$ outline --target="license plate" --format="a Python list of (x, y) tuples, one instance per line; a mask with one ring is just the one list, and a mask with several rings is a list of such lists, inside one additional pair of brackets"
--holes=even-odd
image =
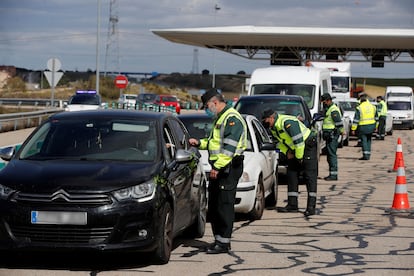
[(399, 121), (395, 120), (394, 119), (393, 124), (402, 124), (402, 121)]
[(62, 224), (71, 225), (87, 225), (87, 212), (67, 212), (45, 211), (31, 211), (31, 224), (55, 224), (64, 225)]

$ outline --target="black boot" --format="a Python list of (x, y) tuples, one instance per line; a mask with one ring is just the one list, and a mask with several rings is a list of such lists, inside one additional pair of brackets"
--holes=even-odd
[(278, 207), (277, 210), (279, 212), (298, 212), (298, 201), (297, 197), (293, 196), (288, 196), (288, 204), (284, 207)]
[(308, 196), (307, 204), (307, 208), (304, 214), (307, 218), (307, 216), (315, 215), (316, 201), (316, 197), (314, 197)]

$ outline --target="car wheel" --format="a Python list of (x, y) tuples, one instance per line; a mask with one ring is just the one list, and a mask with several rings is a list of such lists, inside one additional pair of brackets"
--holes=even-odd
[(154, 258), (157, 263), (161, 264), (165, 264), (169, 261), (173, 245), (173, 213), (169, 203), (166, 202), (164, 207), (162, 213), (161, 219), (162, 223), (159, 228), (157, 243), (157, 247), (154, 253)]
[(277, 168), (276, 171), (274, 173), (274, 180), (273, 180), (271, 193), (266, 199), (266, 207), (270, 208), (268, 209), (272, 209), (277, 205), (278, 193), (278, 176), (279, 174)]
[(186, 231), (186, 236), (187, 236), (191, 238), (200, 238), (204, 236), (205, 231), (205, 227), (207, 219), (207, 199), (206, 184), (204, 181), (200, 187), (200, 191), (199, 206), (198, 213), (193, 223)]
[(262, 176), (259, 176), (259, 180), (258, 181), (256, 190), (255, 201), (253, 207), (253, 208), (249, 213), (249, 218), (252, 222), (254, 220), (258, 220), (262, 217), (265, 205), (264, 188), (263, 183)]

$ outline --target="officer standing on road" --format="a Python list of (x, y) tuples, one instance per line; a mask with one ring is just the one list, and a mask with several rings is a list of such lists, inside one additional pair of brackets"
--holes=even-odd
[(376, 128), (377, 114), (376, 107), (367, 100), (367, 96), (365, 93), (360, 96), (360, 101), (361, 101), (360, 105), (356, 109), (356, 110), (352, 126), (352, 134), (355, 135), (355, 131), (358, 130), (361, 140), (363, 155), (359, 160), (369, 160), (371, 153), (371, 147), (372, 135)]
[(381, 96), (377, 96), (376, 100), (378, 104), (377, 103), (378, 122), (378, 136), (379, 140), (384, 140), (385, 138), (385, 128), (387, 113), (387, 105), (385, 102), (383, 97)]
[(317, 159), (317, 141), (316, 134), (304, 125), (299, 119), (294, 116), (280, 114), (270, 109), (263, 111), (262, 118), (262, 123), (264, 127), (270, 130), (274, 138), (278, 139), (278, 148), (286, 155), (288, 162), (287, 172), (288, 190), (288, 203), (285, 207), (276, 209), (280, 212), (298, 212), (298, 191), (299, 177), (302, 170), (308, 194), (307, 201), (307, 208), (303, 215), (308, 216), (315, 214), (317, 186), (318, 160)]
[(321, 96), (321, 101), (324, 107), (324, 118), (322, 126), (323, 134), (323, 138), (326, 142), (327, 156), (327, 160), (329, 167), (329, 175), (323, 179), (327, 181), (336, 181), (338, 178), (338, 169), (337, 154), (338, 142), (339, 136), (344, 134), (344, 130), (341, 112), (337, 105), (332, 102), (331, 94), (326, 93)]
[(207, 249), (207, 254), (212, 254), (227, 253), (230, 249), (230, 244), (234, 221), (235, 217), (234, 208), (237, 185), (243, 171), (243, 153), (247, 146), (247, 128), (243, 117), (232, 107), (227, 105), (222, 95), (217, 89), (213, 88), (205, 92), (202, 96), (203, 108), (206, 108), (206, 112), (214, 118), (213, 128), (208, 138), (198, 140), (191, 137), (189, 141), (192, 146), (197, 146), (201, 149), (207, 149), (209, 153), (209, 161), (211, 168), (209, 179), (209, 187), (208, 218), (211, 223), (215, 241)]

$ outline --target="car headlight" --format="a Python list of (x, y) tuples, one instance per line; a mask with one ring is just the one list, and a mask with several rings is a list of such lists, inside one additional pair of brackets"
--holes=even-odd
[(2, 185), (0, 185), (0, 199), (6, 199), (14, 192), (16, 191), (14, 190)]
[(119, 201), (128, 200), (134, 200), (143, 201), (151, 199), (153, 197), (155, 190), (155, 183), (152, 181), (148, 182), (146, 182), (138, 185), (126, 188), (113, 192), (114, 197)]
[(241, 176), (239, 181), (242, 182), (250, 182), (250, 177), (248, 172), (244, 171), (242, 175), (243, 176)]

